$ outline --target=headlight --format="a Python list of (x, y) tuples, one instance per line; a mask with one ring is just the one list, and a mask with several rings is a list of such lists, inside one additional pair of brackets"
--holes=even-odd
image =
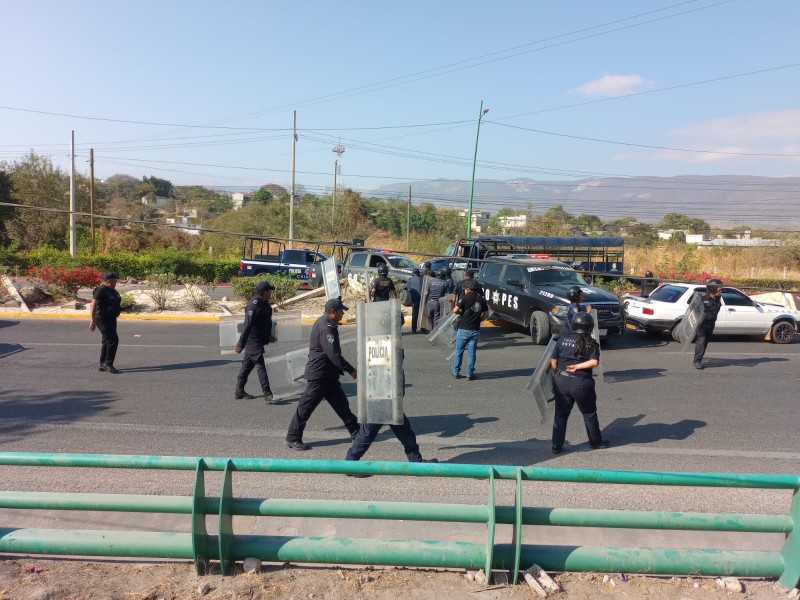
[(552, 308), (551, 311), (556, 317), (563, 319), (566, 317), (568, 308), (567, 306), (557, 305)]

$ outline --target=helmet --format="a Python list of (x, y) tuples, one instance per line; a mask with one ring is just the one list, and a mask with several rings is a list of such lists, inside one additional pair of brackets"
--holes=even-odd
[(723, 282), (716, 278), (711, 278), (706, 283), (706, 287), (709, 293), (716, 293), (720, 290), (720, 286), (722, 286)]
[(644, 277), (650, 278), (654, 277), (654, 275), (652, 271), (647, 271), (644, 273)]
[(594, 321), (591, 314), (584, 312), (578, 312), (573, 316), (571, 321), (572, 327), (572, 331), (576, 333), (592, 333), (594, 326)]
[(452, 274), (452, 269), (448, 266), (446, 267), (444, 267), (444, 269), (446, 273), (446, 278), (449, 278)]
[(571, 286), (567, 291), (567, 299), (573, 302), (577, 302), (581, 299), (582, 292), (579, 286)]
[(431, 269), (432, 266), (430, 262), (426, 261), (423, 265), (423, 268), (426, 269)]
[(382, 265), (381, 265), (377, 268), (377, 272), (379, 276), (388, 276), (389, 270), (388, 266), (384, 264)]
[(438, 270), (437, 274), (438, 278), (443, 279), (443, 280), (447, 278), (447, 273), (446, 268), (443, 267)]

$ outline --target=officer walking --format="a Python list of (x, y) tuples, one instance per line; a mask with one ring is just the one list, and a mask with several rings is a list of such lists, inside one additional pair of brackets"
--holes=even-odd
[(341, 356), (338, 326), (348, 308), (338, 298), (328, 300), (325, 305), (325, 313), (313, 325), (309, 346), (309, 354), (304, 376), (307, 383), (287, 432), (286, 445), (295, 450), (304, 451), (311, 447), (302, 441), (304, 429), (311, 415), (323, 399), (327, 401), (342, 421), (353, 439), (359, 430), (357, 419), (350, 409), (348, 401), (339, 381), (339, 377), (347, 371), (355, 381), (357, 377), (357, 370)]
[(445, 296), (447, 290), (446, 275), (444, 267), (437, 272), (437, 278), (432, 280), (429, 284), (426, 296), (426, 302), (427, 316), (431, 332), (434, 330), (442, 316), (441, 312), (440, 299)]
[(278, 341), (272, 333), (272, 317), (273, 311), (269, 301), (275, 288), (268, 281), (259, 281), (256, 287), (256, 294), (247, 305), (243, 331), (234, 349), (236, 353), (244, 352), (242, 364), (236, 380), (235, 399), (254, 399), (255, 397), (247, 393), (244, 388), (251, 371), (256, 368), (265, 402), (272, 404), (274, 400), (264, 360), (264, 345)]
[(388, 266), (384, 264), (379, 266), (377, 270), (378, 274), (378, 278), (373, 281), (370, 292), (372, 302), (387, 301), (391, 298), (397, 298), (397, 294), (395, 286), (393, 282), (388, 276), (389, 270)]
[(552, 454), (559, 454), (563, 451), (568, 419), (576, 402), (583, 417), (591, 449), (608, 448), (609, 442), (602, 438), (597, 415), (595, 384), (591, 370), (599, 364), (600, 354), (599, 344), (591, 336), (595, 324), (592, 315), (585, 312), (578, 312), (572, 318), (572, 331), (559, 338), (550, 360), (551, 367), (554, 371), (555, 412), (552, 439)]
[[(438, 459), (434, 458), (426, 460), (421, 455), (415, 434), (407, 417), (403, 413), (403, 423), (399, 425), (389, 425), (392, 431), (403, 446), (408, 462), (422, 462), (437, 463)], [(346, 460), (358, 461), (368, 450), (383, 426), (382, 424), (362, 423), (354, 439), (353, 444), (347, 453)], [(370, 474), (353, 473), (347, 475), (356, 478), (363, 478), (370, 477)]]
[(488, 305), (484, 297), (475, 293), (475, 282), (471, 280), (466, 280), (463, 286), (463, 293), (453, 310), (457, 314), (461, 315), (458, 324), (456, 335), (455, 351), (452, 368), (452, 376), (457, 379), (461, 377), (460, 372), (464, 350), (467, 349), (467, 363), (466, 374), (469, 381), (475, 380), (475, 369), (477, 345), (480, 335), (480, 323), (488, 317)]
[(707, 281), (706, 288), (706, 292), (700, 294), (701, 300), (703, 304), (703, 311), (702, 320), (697, 331), (695, 345), (693, 364), (694, 368), (701, 370), (705, 369), (702, 362), (709, 341), (713, 332), (718, 315), (721, 308), (721, 292), (722, 281), (714, 278)]
[(407, 281), (406, 286), (412, 305), (411, 333), (416, 334), (423, 281), (419, 268), (413, 269), (411, 278)]
[(115, 272), (109, 272), (102, 275), (102, 284), (93, 290), (93, 299), (89, 307), (90, 317), (89, 331), (94, 331), (96, 327), (101, 333), (101, 349), (99, 371), (116, 374), (121, 372), (113, 366), (118, 347), (119, 339), (117, 332), (117, 318), (121, 311), (121, 295), (115, 290), (119, 277)]
[(591, 313), (591, 306), (581, 304), (586, 297), (579, 286), (575, 285), (567, 289), (567, 298), (570, 302), (560, 332), (560, 336), (566, 335), (572, 331), (572, 321), (575, 315), (581, 312)]

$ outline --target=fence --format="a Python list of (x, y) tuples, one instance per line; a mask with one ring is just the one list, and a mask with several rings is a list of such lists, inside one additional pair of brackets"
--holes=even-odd
[[(488, 578), (493, 569), (509, 569), (516, 584), (521, 565), (537, 564), (548, 570), (776, 577), (788, 589), (800, 583), (800, 534), (793, 528), (800, 518), (800, 476), (787, 475), (614, 471), (480, 465), (245, 458), (219, 458), (72, 454), (0, 453), (0, 465), (24, 466), (191, 470), (196, 472), (192, 496), (162, 496), (0, 491), (0, 508), (191, 514), (191, 533), (0, 528), (0, 553), (13, 553), (193, 559), (199, 574), (205, 573), (209, 559), (218, 559), (223, 573), (230, 573), (233, 562), (251, 556), (274, 562), (364, 564), (485, 569)], [(638, 511), (525, 507), (522, 502), (524, 481), (771, 489), (794, 490), (788, 514), (748, 514)], [(282, 499), (234, 498), (231, 482), (235, 471), (250, 472), (339, 474), (362, 473), (378, 475), (473, 478), (488, 481), (487, 505)], [(233, 515), (458, 522), (486, 524), (487, 543), (276, 536), (234, 535)], [(522, 529), (526, 525), (771, 533), (784, 533), (787, 539), (781, 551), (752, 551), (522, 544)], [(495, 504), (495, 481), (516, 481), (514, 506)], [(206, 496), (205, 475), (207, 471), (223, 471), (220, 497)], [(512, 543), (495, 543), (496, 524), (513, 524)], [(218, 533), (212, 536), (206, 530), (206, 515), (218, 516)]]

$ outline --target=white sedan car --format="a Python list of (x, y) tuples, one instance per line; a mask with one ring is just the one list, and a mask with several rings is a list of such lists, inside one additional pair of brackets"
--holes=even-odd
[[(781, 344), (792, 343), (797, 332), (800, 319), (800, 311), (787, 308), (779, 305), (758, 303), (736, 288), (722, 286), (721, 307), (713, 334), (763, 335), (766, 340)], [(696, 292), (705, 292), (705, 284), (675, 283), (667, 283), (659, 287), (646, 298), (628, 295), (623, 298), (623, 306), (625, 310), (627, 323), (634, 328), (652, 334), (659, 334), (666, 331), (672, 332), (673, 338), (675, 325), (683, 318), (692, 295)]]

